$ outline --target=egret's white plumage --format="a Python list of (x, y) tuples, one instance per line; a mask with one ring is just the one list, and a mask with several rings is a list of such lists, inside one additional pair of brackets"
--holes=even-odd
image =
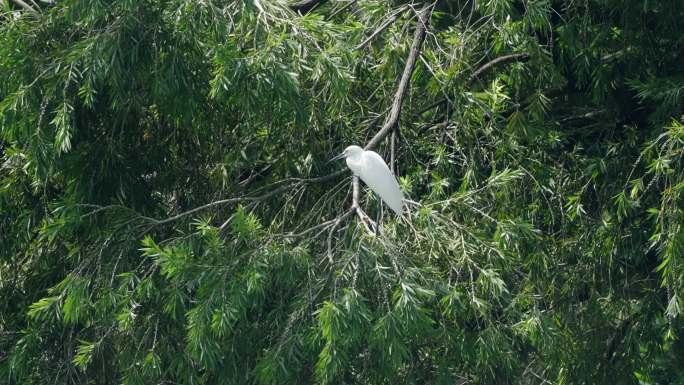
[(357, 176), (389, 206), (397, 215), (401, 215), (404, 199), (399, 184), (382, 157), (374, 151), (365, 150), (359, 146), (353, 145), (346, 148), (341, 156), (345, 157), (346, 163), (353, 173)]

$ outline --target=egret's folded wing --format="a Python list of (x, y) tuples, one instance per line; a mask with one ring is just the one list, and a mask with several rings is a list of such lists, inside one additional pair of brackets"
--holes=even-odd
[(363, 155), (364, 157), (358, 176), (394, 211), (401, 216), (403, 201), (403, 196), (398, 183), (395, 177), (390, 170), (382, 157), (373, 151), (365, 151)]

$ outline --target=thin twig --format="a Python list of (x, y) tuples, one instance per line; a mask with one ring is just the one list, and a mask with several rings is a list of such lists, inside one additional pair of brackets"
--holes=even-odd
[(396, 21), (401, 15), (405, 11), (410, 8), (407, 6), (403, 6), (398, 9), (369, 36), (355, 48), (357, 50), (361, 49), (383, 31)]
[(307, 234), (319, 229), (324, 229), (329, 226), (333, 224), (337, 221), (339, 217), (337, 217), (330, 220), (321, 223), (306, 229), (298, 233), (291, 233), (283, 235), (286, 238), (298, 238), (302, 237)]
[(348, 3), (341, 7), (337, 10), (335, 11), (327, 17), (326, 16), (326, 20), (330, 20), (332, 19), (339, 14), (343, 12), (350, 7), (355, 4), (357, 0), (349, 0)]
[(348, 210), (342, 215), (337, 218), (331, 227), (328, 234), (327, 243), (327, 255), (328, 259), (331, 264), (334, 262), (332, 256), (332, 238), (334, 233), (337, 228), (342, 222), (344, 220), (355, 212), (355, 209), (351, 208), (353, 209)]
[(520, 61), (524, 61), (529, 59), (529, 54), (525, 53), (518, 53), (498, 57), (486, 63), (480, 67), (474, 72), (470, 76), (465, 83), (465, 87), (467, 88), (478, 78), (485, 72), (491, 68), (497, 65), (511, 62)]
[[(240, 202), (261, 202), (282, 192), (290, 190), (294, 187), (290, 184), (286, 183), (268, 192), (258, 196), (251, 196), (230, 198), (216, 201), (206, 204), (164, 219), (156, 219), (148, 218), (152, 220), (154, 226), (165, 224), (177, 220), (186, 216), (215, 206)], [(286, 181), (304, 184), (320, 183), (332, 179), (337, 176), (343, 174), (348, 170), (340, 170), (331, 174), (320, 177), (308, 178), (292, 178)]]
[[(520, 53), (516, 54), (512, 54), (499, 57), (492, 60), (484, 64), (471, 74), (464, 84), (466, 89), (470, 87), (474, 81), (480, 77), (485, 72), (494, 66), (516, 61), (524, 61), (529, 59), (529, 54), (525, 53)], [(428, 105), (418, 112), (418, 116), (440, 105), (449, 102), (445, 97), (436, 101)]]

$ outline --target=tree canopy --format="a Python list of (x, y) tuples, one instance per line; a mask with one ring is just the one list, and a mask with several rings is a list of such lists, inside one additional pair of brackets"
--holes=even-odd
[[(680, 0), (457, 0), (436, 2), (284, 0), (0, 0), (0, 383), (17, 384), (676, 384), (684, 383), (684, 65), (684, 3)], [(372, 148), (386, 159), (412, 204), (402, 218), (395, 216), (339, 162), (328, 161), (351, 143)]]

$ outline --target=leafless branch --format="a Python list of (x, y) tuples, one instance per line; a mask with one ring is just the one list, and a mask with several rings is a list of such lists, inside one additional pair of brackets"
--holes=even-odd
[(39, 12), (27, 3), (21, 0), (12, 0), (13, 2), (25, 10), (33, 14), (34, 15), (39, 15)]
[(413, 71), (423, 43), (426, 35), (427, 24), (433, 3), (424, 7), (418, 14), (418, 20), (412, 43), (400, 81), (396, 90), (389, 116), (382, 127), (370, 141), (366, 145), (364, 149), (368, 150), (374, 148), (390, 133), (397, 123), (399, 118), (404, 97), (408, 88)]
[(339, 217), (337, 217), (330, 220), (323, 222), (311, 227), (304, 230), (298, 233), (293, 233), (285, 234), (284, 237), (287, 238), (300, 238), (312, 232), (320, 229), (324, 229), (333, 224), (337, 221)]

